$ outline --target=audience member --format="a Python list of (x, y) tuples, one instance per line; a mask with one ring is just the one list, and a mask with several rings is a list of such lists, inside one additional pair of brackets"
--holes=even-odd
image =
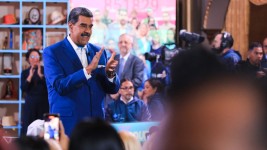
[(141, 99), (147, 104), (149, 112), (151, 113), (151, 120), (153, 121), (157, 121), (161, 120), (164, 114), (164, 110), (162, 102), (163, 100), (163, 92), (164, 88), (159, 80), (154, 78), (149, 78), (151, 79), (146, 80), (143, 92), (141, 94), (140, 99)]
[(126, 78), (131, 80), (133, 84), (135, 89), (137, 89), (142, 84), (144, 71), (144, 65), (141, 59), (140, 59), (136, 56), (132, 55), (131, 53), (133, 46), (133, 38), (131, 35), (127, 34), (123, 34), (121, 35), (120, 36), (118, 46), (119, 46), (120, 54), (116, 55), (115, 58), (119, 63), (116, 68), (116, 73), (119, 75), (120, 79)]
[(175, 29), (175, 25), (171, 22), (171, 18), (169, 13), (166, 11), (165, 10), (162, 14), (162, 19), (163, 23), (160, 25), (158, 29), (159, 29), (161, 37), (161, 43), (165, 43), (163, 44), (167, 43), (167, 39), (168, 31), (170, 28)]
[(126, 131), (120, 131), (119, 134), (124, 144), (125, 148), (125, 150), (142, 150), (141, 144), (140, 143), (135, 135), (130, 132)]
[(119, 9), (118, 12), (117, 21), (114, 22), (108, 25), (108, 35), (107, 39), (111, 39), (110, 38), (114, 39), (117, 44), (119, 40), (119, 36), (126, 33), (129, 34), (133, 34), (133, 29), (131, 25), (131, 24), (128, 23), (128, 13), (126, 9)]
[(149, 26), (147, 24), (141, 23), (138, 27), (136, 37), (135, 35), (134, 42), (134, 49), (133, 54), (137, 56), (145, 54), (145, 53), (150, 51), (150, 47), (151, 45), (149, 39), (148, 41)]
[(107, 123), (99, 119), (95, 119), (91, 120), (86, 120), (81, 122), (77, 124), (72, 133), (70, 137), (70, 139), (69, 150), (125, 150), (123, 143), (123, 142), (120, 137), (116, 130), (110, 125)]
[(106, 24), (104, 24), (101, 20), (102, 18), (100, 10), (95, 10), (93, 15), (94, 15), (93, 25), (91, 38), (90, 39), (90, 43), (95, 44), (99, 46), (104, 46), (105, 44), (106, 39), (108, 31), (107, 28)]
[(146, 121), (150, 121), (151, 117), (147, 105), (141, 100), (136, 97), (134, 97), (134, 86), (131, 80), (127, 79), (122, 79), (120, 88), (119, 93), (119, 99), (116, 100), (109, 104), (106, 110), (106, 120), (110, 121), (111, 122), (129, 122)]
[(42, 65), (41, 67), (41, 53), (36, 49), (31, 49), (27, 51), (26, 56), (26, 60), (29, 64), (31, 66), (27, 69), (22, 71), (21, 76), (21, 90), (26, 94), (25, 97), (25, 102), (22, 115), (22, 135), (25, 135), (28, 127), (34, 120), (43, 118), (43, 114), (49, 112), (48, 96), (45, 78), (44, 73), (44, 69)]
[(227, 32), (224, 32), (217, 34), (214, 39), (211, 45), (212, 46), (212, 50), (216, 53), (221, 56), (222, 61), (226, 64), (230, 71), (235, 71), (237, 63), (242, 60), (241, 56), (239, 52), (232, 49), (233, 43), (234, 45), (234, 40), (231, 34)]
[(267, 70), (264, 70), (264, 69), (261, 64), (265, 62), (262, 62), (263, 56), (263, 49), (261, 44), (257, 42), (254, 42), (250, 44), (248, 52), (248, 57), (246, 61), (243, 61), (238, 64), (238, 67), (239, 71), (245, 72), (253, 77), (261, 78), (266, 76), (266, 73), (264, 71), (267, 71)]
[(195, 49), (180, 52), (174, 59), (171, 67), (172, 73), (172, 82), (168, 91), (168, 113), (157, 140), (155, 142), (153, 150), (164, 150), (168, 149), (185, 150), (227, 150), (231, 149), (236, 150), (260, 150), (267, 139), (262, 139), (263, 131), (263, 122), (265, 117), (263, 113), (264, 103), (261, 89), (253, 82), (240, 75), (230, 74), (225, 67), (217, 58), (217, 57), (207, 50), (202, 48), (193, 48)]

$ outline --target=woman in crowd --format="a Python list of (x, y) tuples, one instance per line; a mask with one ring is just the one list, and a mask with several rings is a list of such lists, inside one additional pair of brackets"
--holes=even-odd
[(21, 72), (21, 87), (22, 91), (27, 95), (25, 95), (25, 99), (24, 112), (22, 118), (22, 134), (26, 134), (28, 125), (32, 123), (34, 120), (43, 118), (43, 114), (49, 112), (48, 96), (45, 79), (43, 66), (41, 66), (41, 53), (36, 49), (30, 49), (26, 54), (26, 61), (30, 64), (29, 68)]
[(157, 121), (161, 120), (164, 112), (162, 101), (162, 93), (164, 88), (163, 88), (162, 84), (159, 80), (154, 78), (149, 78), (145, 83), (144, 90), (140, 94), (140, 98), (146, 103), (151, 114), (151, 120), (153, 121)]

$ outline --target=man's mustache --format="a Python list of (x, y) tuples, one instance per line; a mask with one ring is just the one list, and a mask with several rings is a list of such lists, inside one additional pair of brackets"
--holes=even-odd
[(89, 33), (85, 32), (80, 35), (82, 36), (86, 36), (90, 37), (92, 35)]

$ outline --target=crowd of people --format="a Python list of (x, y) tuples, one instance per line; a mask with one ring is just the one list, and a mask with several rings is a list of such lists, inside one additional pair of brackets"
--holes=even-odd
[[(26, 59), (31, 66), (21, 73), (21, 90), (26, 93), (23, 120), (23, 136), (14, 141), (12, 145), (15, 150), (33, 149), (52, 150), (72, 150), (76, 149), (83, 150), (141, 150), (142, 146), (133, 134), (126, 132), (117, 132), (109, 123), (118, 122), (161, 121), (157, 131), (148, 137), (142, 148), (148, 150), (160, 150), (171, 149), (182, 150), (186, 149), (197, 150), (201, 149), (206, 150), (261, 150), (266, 148), (266, 100), (267, 96), (265, 91), (267, 84), (266, 76), (267, 70), (267, 37), (261, 42), (254, 42), (250, 44), (247, 57), (243, 62), (240, 53), (233, 49), (234, 40), (229, 32), (217, 33), (209, 48), (199, 45), (193, 46), (185, 50), (178, 51), (174, 43), (174, 27), (168, 20), (160, 27), (166, 29), (166, 40), (157, 29), (157, 23), (150, 14), (141, 22), (135, 17), (128, 21), (126, 10), (119, 10), (119, 20), (108, 24), (102, 23), (99, 9), (93, 13), (86, 8), (78, 7), (71, 10), (68, 20), (70, 34), (63, 40), (43, 50), (44, 67), (40, 66), (41, 55), (38, 50), (32, 49), (27, 52)], [(53, 140), (43, 140), (42, 130), (33, 136), (24, 136), (30, 123), (37, 119), (42, 119), (42, 114), (47, 112), (60, 114), (60, 139), (58, 143)], [(148, 52), (156, 56), (147, 61), (144, 54)], [(109, 42), (117, 44), (110, 47)], [(169, 14), (163, 14), (167, 20)], [(98, 46), (107, 46), (106, 50)], [(166, 55), (163, 60), (161, 55)]]

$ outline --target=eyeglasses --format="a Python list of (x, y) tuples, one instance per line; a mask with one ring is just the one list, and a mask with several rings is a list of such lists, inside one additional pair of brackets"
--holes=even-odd
[(83, 23), (82, 23), (78, 26), (83, 30), (91, 29), (93, 26), (93, 24), (88, 25)]
[(33, 59), (35, 58), (38, 59), (41, 57), (39, 56), (37, 56), (31, 55), (30, 58)]
[(131, 90), (135, 88), (132, 86), (128, 87), (122, 87), (119, 89), (126, 90)]

